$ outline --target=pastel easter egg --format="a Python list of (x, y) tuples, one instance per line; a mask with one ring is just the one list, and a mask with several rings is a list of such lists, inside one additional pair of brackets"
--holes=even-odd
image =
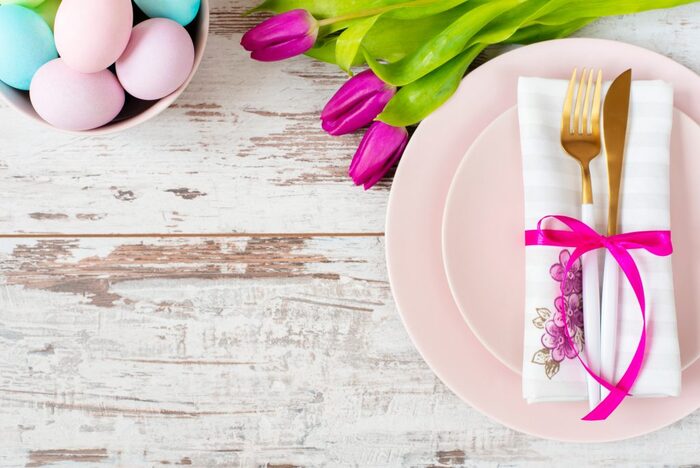
[(14, 4), (27, 7), (33, 8), (39, 5), (45, 1), (43, 0), (0, 0), (0, 5), (9, 5)]
[(136, 4), (145, 14), (151, 18), (166, 18), (175, 21), (184, 26), (192, 22), (199, 12), (201, 0), (133, 0)]
[(106, 69), (95, 73), (81, 73), (68, 66), (62, 58), (51, 61), (39, 69), (31, 83), (30, 94), (31, 103), (38, 114), (49, 123), (58, 128), (75, 131), (87, 130), (100, 127), (112, 121), (120, 112), (125, 102), (125, 92), (112, 72)]
[(44, 20), (35, 12), (27, 8), (16, 5), (2, 5), (0, 9), (0, 80), (12, 87), (22, 90), (28, 90), (33, 76), (41, 66), (58, 56), (51, 30)]
[(128, 42), (133, 22), (133, 8), (130, 0), (62, 0), (56, 15), (54, 30), (57, 50), (67, 65), (80, 72), (89, 73), (100, 71), (112, 65), (123, 52)]
[(179, 24), (172, 20), (161, 18), (153, 18), (140, 23), (134, 27), (128, 45), (116, 64), (117, 75), (122, 85), (127, 92), (140, 99), (149, 100), (159, 99), (168, 95), (175, 91), (186, 81), (192, 70), (194, 61), (194, 46), (191, 38), (186, 30)]
[(32, 9), (39, 14), (47, 23), (53, 30), (54, 25), (56, 14), (62, 0), (46, 0), (37, 6)]

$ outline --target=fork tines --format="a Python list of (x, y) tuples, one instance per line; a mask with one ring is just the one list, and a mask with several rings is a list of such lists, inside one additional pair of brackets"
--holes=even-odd
[[(562, 115), (562, 133), (568, 133), (572, 135), (590, 135), (595, 137), (599, 137), (600, 127), (601, 95), (602, 91), (602, 70), (598, 70), (594, 89), (593, 84), (595, 70), (591, 69), (590, 71), (584, 68), (580, 80), (578, 87), (576, 86), (578, 69), (574, 69), (569, 85)], [(574, 110), (573, 115), (571, 111), (573, 106)]]

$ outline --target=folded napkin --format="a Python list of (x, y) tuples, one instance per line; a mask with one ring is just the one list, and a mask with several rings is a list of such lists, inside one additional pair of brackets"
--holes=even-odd
[[(567, 279), (561, 277), (571, 249), (538, 246), (526, 248), (526, 286), (523, 379), (523, 396), (529, 402), (587, 400), (586, 372), (566, 343), (560, 314), (566, 311), (571, 334), (580, 347), (583, 340), (580, 260)], [(519, 81), (518, 101), (525, 195), (525, 229), (535, 229), (538, 221), (546, 215), (564, 215), (581, 219), (581, 178), (579, 164), (564, 152), (560, 143), (560, 120), (569, 81), (522, 77)], [(673, 88), (662, 81), (637, 81), (632, 84), (629, 124), (621, 190), (619, 232), (670, 229), (670, 140), (673, 117)], [(644, 366), (631, 393), (635, 396), (677, 396), (680, 392), (681, 371), (674, 298), (671, 257), (657, 257), (645, 251), (630, 251), (641, 272), (647, 301), (648, 343)], [(628, 367), (641, 334), (641, 314), (631, 286), (620, 272), (616, 372), (615, 383)], [(605, 234), (607, 223), (607, 174), (604, 152), (591, 164), (597, 231)], [(565, 281), (565, 299), (559, 299), (561, 280)], [(604, 253), (599, 251), (602, 275)]]

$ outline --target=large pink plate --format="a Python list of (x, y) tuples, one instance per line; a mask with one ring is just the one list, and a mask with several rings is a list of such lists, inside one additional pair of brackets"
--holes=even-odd
[[(579, 442), (611, 441), (633, 437), (659, 429), (689, 414), (700, 406), (700, 364), (696, 363), (684, 371), (682, 397), (652, 401), (642, 399), (626, 401), (623, 407), (604, 423), (584, 423), (579, 420), (586, 410), (585, 404), (548, 404), (528, 405), (522, 400), (520, 377), (483, 347), (463, 319), (451, 295), (443, 266), (441, 240), (442, 216), (450, 183), (464, 154), (487, 125), (516, 103), (516, 83), (519, 75), (550, 77), (566, 77), (574, 66), (594, 65), (603, 68), (611, 75), (632, 66), (636, 79), (663, 79), (675, 85), (677, 107), (695, 120), (700, 122), (700, 78), (690, 70), (665, 57), (638, 47), (611, 41), (591, 39), (564, 39), (524, 47), (498, 57), (468, 75), (453, 98), (423, 122), (414, 135), (397, 172), (390, 199), (387, 220), (387, 260), (391, 286), (403, 321), (416, 346), (426, 361), (443, 382), (465, 401), (481, 412), (511, 428), (540, 437)], [(498, 182), (494, 181), (492, 190), (498, 190)]]
[[(444, 211), (442, 240), (444, 265), (453, 298), (472, 331), (488, 350), (515, 372), (521, 373), (524, 317), (525, 250), (523, 246), (524, 217), (523, 185), (517, 109), (513, 108), (496, 119), (476, 140), (465, 155), (453, 180)], [(682, 325), (679, 330), (682, 367), (687, 368), (696, 361), (700, 352), (700, 287), (700, 270), (692, 260), (700, 250), (700, 202), (700, 159), (696, 156), (700, 144), (700, 127), (683, 112), (676, 111), (672, 138), (671, 178), (672, 228), (674, 236), (674, 271), (678, 320)], [(493, 186), (493, 180), (498, 180), (498, 189)], [(514, 138), (502, 138), (511, 134)]]

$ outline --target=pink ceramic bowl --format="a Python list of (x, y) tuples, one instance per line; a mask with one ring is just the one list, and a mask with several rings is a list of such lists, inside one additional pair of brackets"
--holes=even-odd
[[(208, 35), (209, 23), (209, 0), (201, 0), (200, 11), (194, 21), (186, 27), (193, 39), (195, 50), (195, 56), (193, 68), (187, 79), (179, 88), (169, 95), (159, 100), (153, 101), (142, 101), (128, 96), (124, 107), (118, 116), (113, 121), (106, 125), (95, 129), (70, 133), (90, 134), (95, 135), (113, 133), (133, 127), (149, 120), (170, 106), (179, 96), (189, 84), (197, 71), (203, 57)], [(8, 105), (37, 122), (55, 129), (55, 128), (40, 118), (31, 105), (28, 92), (19, 91), (0, 82), (0, 96)], [(138, 10), (135, 6), (135, 20), (139, 22), (147, 18), (138, 16)]]

